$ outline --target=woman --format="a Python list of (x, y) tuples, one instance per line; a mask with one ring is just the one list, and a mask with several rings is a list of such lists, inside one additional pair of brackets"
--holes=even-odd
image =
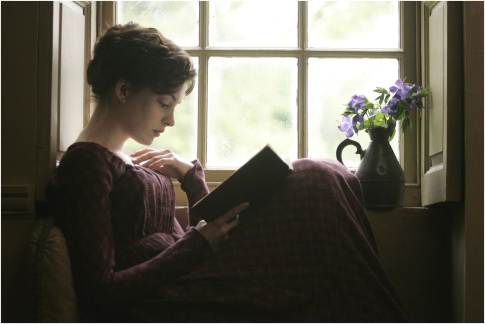
[[(407, 316), (387, 275), (378, 260), (373, 235), (362, 206), (362, 196), (358, 180), (336, 161), (303, 159), (293, 162), (294, 172), (279, 186), (255, 202), (240, 205), (208, 224), (189, 211), (192, 205), (208, 193), (202, 167), (198, 161), (187, 161), (168, 150), (143, 149), (127, 157), (120, 152), (128, 137), (147, 146), (168, 127), (175, 126), (174, 109), (193, 88), (195, 73), (190, 57), (156, 30), (130, 23), (112, 27), (97, 42), (87, 73), (88, 81), (97, 100), (96, 109), (89, 123), (63, 157), (48, 186), (49, 201), (66, 237), (71, 257), (75, 286), (86, 321), (217, 321), (393, 321), (407, 321)], [(175, 218), (175, 196), (170, 178), (177, 178), (188, 196), (190, 227), (184, 232)], [(244, 211), (244, 217), (234, 217)]]

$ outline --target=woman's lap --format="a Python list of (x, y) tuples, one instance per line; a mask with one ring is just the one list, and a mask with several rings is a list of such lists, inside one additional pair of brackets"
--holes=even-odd
[(294, 171), (288, 178), (259, 200), (252, 203), (250, 208), (241, 214), (239, 226), (230, 233), (230, 237), (221, 251), (205, 261), (174, 285), (162, 288), (159, 292), (158, 301), (166, 305), (197, 305), (225, 306), (237, 309), (257, 309), (262, 318), (282, 313), (292, 321), (340, 321), (364, 319), (374, 322), (379, 314), (382, 320), (397, 321), (405, 319), (393, 288), (377, 257), (374, 238), (362, 205), (362, 196), (359, 181), (335, 160), (320, 160), (302, 159), (294, 162)]

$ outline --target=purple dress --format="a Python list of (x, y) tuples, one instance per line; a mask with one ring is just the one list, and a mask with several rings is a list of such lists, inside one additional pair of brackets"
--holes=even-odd
[(175, 218), (175, 196), (171, 180), (160, 172), (127, 164), (107, 149), (95, 143), (75, 143), (66, 152), (48, 187), (48, 199), (65, 235), (69, 247), (76, 290), (86, 320), (99, 321), (204, 322), (277, 322), (400, 322), (410, 320), (389, 278), (378, 259), (373, 233), (363, 208), (361, 188), (357, 178), (337, 161), (303, 159), (293, 162), (294, 171), (285, 181), (251, 204), (250, 208), (241, 214), (239, 226), (235, 228), (221, 250), (213, 254), (207, 241), (194, 227), (200, 219), (190, 212), (190, 207), (208, 193), (202, 168), (198, 160), (182, 181), (182, 189), (186, 192), (189, 203), (189, 227), (185, 232)]

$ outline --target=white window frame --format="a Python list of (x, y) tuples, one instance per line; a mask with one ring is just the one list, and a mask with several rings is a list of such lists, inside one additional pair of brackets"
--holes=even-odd
[[(210, 47), (208, 43), (209, 38), (209, 1), (199, 1), (199, 47), (183, 47), (191, 56), (198, 57), (199, 62), (198, 77), (198, 122), (197, 157), (204, 167), (206, 175), (206, 180), (210, 188), (215, 187), (233, 173), (235, 169), (215, 168), (207, 167), (207, 144), (208, 70), (208, 62), (210, 57), (293, 57), (298, 59), (298, 158), (304, 158), (308, 156), (308, 144), (307, 105), (308, 89), (307, 82), (309, 58), (384, 58), (399, 59), (399, 76), (420, 83), (419, 45), (419, 6), (417, 2), (405, 1), (400, 2), (399, 10), (401, 19), (400, 30), (400, 49), (327, 50), (308, 48), (307, 40), (308, 12), (308, 3), (304, 1), (298, 1), (298, 48), (226, 48)], [(400, 162), (404, 170), (406, 178), (406, 187), (404, 201), (404, 207), (416, 207), (421, 206), (420, 195), (420, 141), (419, 116), (413, 111), (410, 117), (414, 127), (400, 138), (399, 149)], [(101, 34), (100, 26), (109, 26), (116, 22), (116, 2), (103, 1), (98, 6), (98, 30)], [(185, 199), (177, 200), (177, 205), (185, 205)], [(178, 197), (184, 196), (178, 193)]]

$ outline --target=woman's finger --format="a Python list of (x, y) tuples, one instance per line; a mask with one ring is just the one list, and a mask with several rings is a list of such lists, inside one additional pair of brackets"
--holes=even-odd
[(159, 156), (164, 157), (173, 157), (173, 153), (169, 150), (156, 150), (152, 151), (146, 152), (144, 154), (136, 156), (133, 160), (134, 163), (140, 163), (146, 161), (148, 161)]
[(145, 148), (140, 150), (139, 150), (129, 155), (132, 157), (136, 157), (141, 155), (154, 149), (146, 148)]
[(222, 225), (223, 224), (227, 223), (233, 219), (234, 218), (241, 212), (249, 207), (249, 203), (245, 202), (247, 203), (243, 203), (231, 209), (222, 216), (216, 219), (217, 222)]
[(160, 156), (152, 158), (145, 163), (144, 167), (149, 168), (154, 168), (159, 167), (165, 164), (167, 164), (167, 158), (166, 160), (163, 156)]

